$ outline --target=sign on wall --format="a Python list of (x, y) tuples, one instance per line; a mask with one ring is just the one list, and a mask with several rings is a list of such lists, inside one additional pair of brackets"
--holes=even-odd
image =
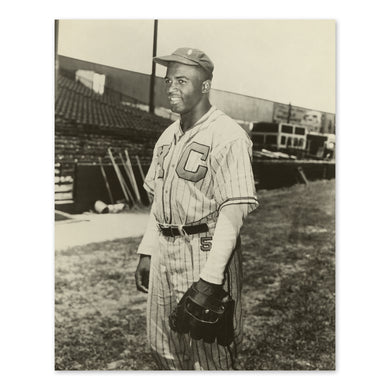
[(308, 128), (309, 132), (321, 132), (323, 126), (324, 114), (318, 111), (309, 110), (302, 108), (284, 104), (278, 103), (274, 103), (274, 110), (273, 121), (278, 123), (282, 122), (294, 124), (299, 124), (303, 125)]

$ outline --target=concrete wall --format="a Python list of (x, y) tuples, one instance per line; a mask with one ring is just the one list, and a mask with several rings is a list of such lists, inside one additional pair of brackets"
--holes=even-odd
[(217, 107), (221, 109), (227, 114), (233, 118), (248, 122), (272, 121), (274, 105), (275, 104), (271, 101), (233, 93), (219, 90), (212, 89), (211, 91), (210, 98), (211, 102)]
[(79, 69), (88, 70), (92, 70), (98, 73), (106, 75), (106, 87), (116, 91), (122, 94), (127, 95), (139, 101), (139, 102), (147, 104), (149, 101), (149, 75), (144, 74), (121, 69), (72, 58), (63, 56), (59, 56), (60, 69), (70, 73), (75, 73), (75, 71)]
[(164, 79), (160, 78), (161, 77), (156, 77), (155, 82), (155, 90), (154, 88), (155, 96), (155, 107), (159, 107), (170, 108), (170, 106), (165, 91)]
[[(212, 89), (210, 95), (210, 99), (213, 104), (240, 123), (258, 122), (262, 121), (271, 122), (287, 121), (288, 105), (259, 98), (242, 95), (230, 92)], [(149, 104), (149, 83), (150, 75), (130, 71), (63, 56), (58, 56), (60, 69), (72, 73), (79, 69), (90, 70), (106, 75), (106, 86), (143, 104)], [(162, 78), (156, 76), (155, 87), (155, 107), (162, 107), (169, 108), (168, 101), (164, 91), (164, 82)], [(320, 131), (325, 132), (335, 133), (335, 114), (329, 113), (321, 112), (322, 117)], [(307, 108), (292, 106), (290, 121), (292, 123), (300, 123), (303, 115), (312, 109)]]

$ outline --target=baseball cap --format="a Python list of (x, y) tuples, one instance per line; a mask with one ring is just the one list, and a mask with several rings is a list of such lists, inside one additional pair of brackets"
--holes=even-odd
[(188, 65), (201, 66), (208, 74), (212, 75), (214, 69), (214, 65), (210, 58), (202, 51), (198, 49), (190, 48), (179, 48), (170, 55), (157, 57), (152, 58), (154, 61), (159, 64), (167, 67), (169, 62), (176, 62)]

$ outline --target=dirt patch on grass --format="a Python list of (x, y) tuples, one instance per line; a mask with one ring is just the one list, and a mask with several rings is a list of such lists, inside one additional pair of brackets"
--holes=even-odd
[[(262, 206), (249, 216), (242, 230), (242, 238), (244, 254), (244, 288), (243, 301), (245, 328), (244, 342), (241, 357), (241, 367), (246, 370), (333, 370), (335, 366), (335, 190), (334, 181), (320, 181), (285, 189), (260, 192)], [(147, 346), (145, 319), (146, 295), (136, 291), (133, 275), (138, 261), (136, 253), (140, 238), (117, 240), (77, 247), (56, 253), (55, 281), (55, 365), (57, 370), (157, 370)]]

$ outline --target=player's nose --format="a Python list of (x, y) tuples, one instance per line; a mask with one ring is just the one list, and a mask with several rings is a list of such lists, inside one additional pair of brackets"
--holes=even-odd
[(167, 93), (170, 95), (176, 92), (177, 92), (178, 88), (177, 87), (177, 83), (174, 81), (168, 85), (167, 88)]

